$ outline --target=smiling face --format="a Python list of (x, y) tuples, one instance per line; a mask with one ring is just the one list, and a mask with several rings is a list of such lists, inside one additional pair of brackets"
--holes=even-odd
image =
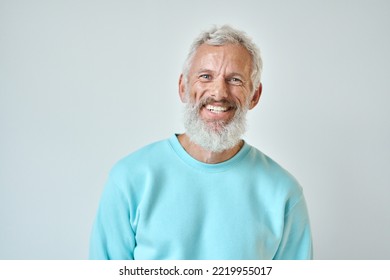
[[(251, 56), (245, 48), (240, 45), (235, 44), (231, 44), (220, 46), (214, 46), (203, 44), (197, 50), (193, 58), (187, 79), (180, 77), (179, 90), (182, 101), (187, 103), (187, 121), (186, 128), (191, 139), (191, 134), (187, 130), (194, 130), (191, 126), (193, 126), (195, 121), (200, 122), (195, 130), (192, 134), (193, 139), (199, 138), (196, 131), (202, 130), (208, 134), (201, 137), (215, 137), (207, 141), (215, 142), (218, 137), (220, 144), (227, 142), (237, 143), (245, 129), (242, 127), (234, 135), (234, 141), (230, 141), (227, 137), (222, 137), (224, 133), (232, 136), (229, 126), (237, 127), (237, 122), (239, 118), (240, 125), (245, 127), (245, 119), (246, 111), (255, 107), (258, 102), (261, 92), (261, 86), (257, 89), (253, 89), (251, 77), (252, 69), (252, 63)], [(191, 122), (188, 121), (188, 116), (191, 110)], [(195, 120), (196, 116), (199, 120)]]

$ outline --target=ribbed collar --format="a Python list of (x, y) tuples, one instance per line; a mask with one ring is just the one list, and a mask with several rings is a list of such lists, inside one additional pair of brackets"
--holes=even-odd
[(203, 163), (203, 162), (197, 160), (188, 154), (182, 146), (179, 141), (176, 133), (168, 139), (169, 143), (177, 155), (187, 164), (198, 170), (212, 173), (223, 172), (231, 168), (241, 161), (247, 155), (251, 148), (251, 146), (244, 141), (244, 145), (243, 146), (238, 153), (228, 160), (220, 163), (214, 164)]

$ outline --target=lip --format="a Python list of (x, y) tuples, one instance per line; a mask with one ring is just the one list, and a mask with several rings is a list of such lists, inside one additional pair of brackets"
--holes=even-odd
[(228, 105), (224, 104), (209, 104), (202, 106), (200, 114), (204, 117), (205, 120), (222, 120), (227, 121), (231, 119), (234, 115), (235, 111), (235, 109)]
[(218, 114), (221, 113), (228, 111), (230, 109), (229, 106), (218, 105), (214, 105), (208, 104), (204, 106), (206, 107), (205, 108), (211, 112)]

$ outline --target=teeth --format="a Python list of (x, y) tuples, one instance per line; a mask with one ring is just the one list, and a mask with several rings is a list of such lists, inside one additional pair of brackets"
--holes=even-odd
[(207, 109), (212, 112), (221, 113), (219, 112), (224, 112), (228, 110), (228, 108), (226, 107), (217, 106), (207, 105), (206, 108)]

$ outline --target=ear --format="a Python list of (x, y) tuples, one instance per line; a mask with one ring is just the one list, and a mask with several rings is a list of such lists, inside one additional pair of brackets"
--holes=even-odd
[(256, 91), (255, 91), (249, 106), (249, 110), (253, 109), (258, 103), (260, 99), (262, 91), (262, 85), (260, 82), (260, 84)]
[(179, 95), (182, 102), (185, 103), (187, 102), (186, 91), (186, 86), (184, 80), (183, 74), (181, 74), (179, 80)]

